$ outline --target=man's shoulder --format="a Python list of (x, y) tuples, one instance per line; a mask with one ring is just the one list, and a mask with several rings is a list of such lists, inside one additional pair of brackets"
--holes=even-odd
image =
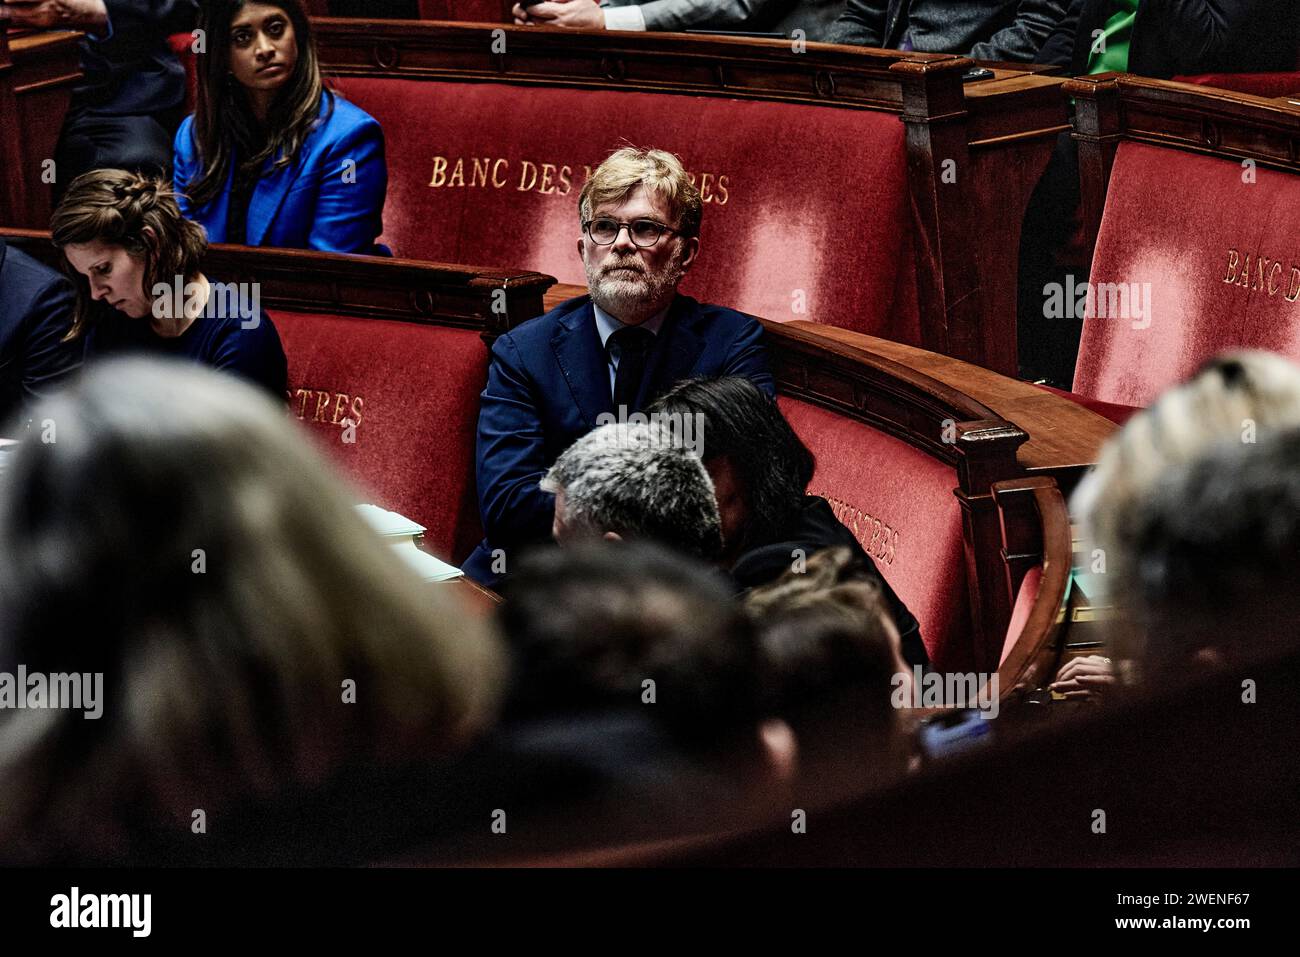
[(689, 296), (681, 295), (679, 299), (681, 315), (696, 326), (716, 330), (731, 330), (737, 332), (757, 327), (761, 324), (755, 317), (726, 306), (700, 302)]
[(767, 540), (757, 543), (738, 557), (730, 573), (740, 588), (754, 587), (774, 580), (790, 567), (792, 551), (798, 549), (808, 557), (824, 548), (846, 546), (861, 558), (868, 557), (852, 531), (837, 518), (829, 502), (820, 496), (805, 495), (801, 507), (771, 532)]
[(585, 294), (564, 301), (544, 314), (525, 321), (505, 334), (513, 343), (521, 348), (525, 348), (546, 344), (559, 328), (570, 326), (575, 320), (580, 319), (583, 311), (590, 311), (590, 296)]
[(0, 243), (0, 303), (4, 303), (3, 313), (8, 317), (25, 316), (33, 312), (36, 301), (55, 291), (63, 292), (70, 298), (75, 294), (71, 283), (63, 274), (13, 246)]
[(334, 140), (358, 130), (358, 135), (375, 135), (382, 139), (382, 127), (368, 112), (333, 91), (327, 91), (322, 94), (320, 117), (322, 137), (326, 140)]
[(22, 285), (27, 292), (36, 287), (42, 288), (49, 285), (61, 285), (69, 282), (63, 274), (48, 266), (21, 250), (0, 241), (0, 268), (3, 272), (4, 283), (0, 283), (0, 288)]

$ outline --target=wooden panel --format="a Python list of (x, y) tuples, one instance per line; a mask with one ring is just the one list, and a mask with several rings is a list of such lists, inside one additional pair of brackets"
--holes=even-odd
[(42, 180), (46, 161), (53, 160), (63, 117), (70, 101), (72, 89), (81, 77), (77, 47), (81, 33), (58, 31), (10, 35), (7, 55), (0, 51), (0, 163), (5, 171), (5, 198), (0, 198), (0, 224), (39, 228), (47, 227), (51, 211), (51, 186)]

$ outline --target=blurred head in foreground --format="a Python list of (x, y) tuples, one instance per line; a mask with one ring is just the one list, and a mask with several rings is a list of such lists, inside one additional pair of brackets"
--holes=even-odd
[(1171, 468), (1157, 487), (1134, 508), (1131, 534), (1135, 553), (1128, 559), (1135, 573), (1126, 587), (1127, 606), (1144, 639), (1127, 651), (1140, 663), (1142, 676), (1156, 681), (1203, 665), (1236, 667), (1297, 643), (1300, 618), (1300, 428), (1266, 434), (1255, 444), (1226, 439), (1191, 461)]
[(878, 582), (843, 546), (812, 555), (803, 571), (790, 571), (773, 583), (750, 590), (744, 604), (757, 629), (762, 701), (768, 714), (783, 721), (793, 733), (801, 775), (821, 774), (838, 766), (847, 776), (889, 774), (900, 732), (901, 714), (892, 704), (896, 675), (903, 684), (904, 700), (911, 700), (912, 673), (902, 656), (899, 634), (889, 614)]
[(1267, 352), (1249, 351), (1225, 354), (1210, 361), (1190, 380), (1165, 392), (1148, 408), (1138, 413), (1102, 448), (1096, 468), (1082, 481), (1071, 502), (1071, 513), (1081, 522), (1090, 568), (1099, 587), (1122, 615), (1112, 629), (1116, 653), (1124, 662), (1141, 653), (1141, 626), (1131, 614), (1139, 599), (1132, 590), (1137, 586), (1142, 548), (1138, 538), (1142, 512), (1153, 493), (1161, 492), (1171, 471), (1192, 461), (1220, 443), (1251, 446), (1272, 432), (1300, 425), (1300, 368), (1284, 358)]
[[(1167, 468), (1188, 461), (1219, 441), (1233, 439), (1243, 443), (1253, 442), (1261, 432), (1300, 424), (1300, 368), (1275, 353), (1247, 351), (1226, 354), (1210, 361), (1194, 377), (1162, 394), (1150, 407), (1135, 414), (1103, 447), (1096, 466), (1080, 485), (1071, 504), (1072, 510), (1085, 524), (1085, 530), (1098, 547), (1108, 548), (1123, 542), (1131, 525), (1128, 514), (1136, 502), (1162, 480)], [(1121, 571), (1107, 561), (1106, 575)]]
[(715, 569), (652, 544), (642, 542), (590, 541), (562, 549), (543, 549), (527, 556), (509, 582), (500, 616), (502, 629), (517, 657), (511, 712), (519, 716), (558, 712), (643, 707), (685, 744), (705, 747), (736, 736), (754, 737), (756, 660), (751, 625), (734, 601), (729, 584)]
[(350, 768), (382, 768), (456, 751), (494, 718), (504, 665), (497, 639), (442, 592), (423, 584), (359, 517), (347, 489), (271, 400), (239, 381), (202, 367), (137, 359), (104, 363), (33, 411), (44, 432), (20, 448), (0, 484), (0, 672), (103, 673), (101, 717), (88, 720), (79, 709), (0, 710), (0, 773), (7, 794), (0, 806), (0, 848), (34, 857), (129, 855), (140, 832), (188, 838), (196, 808), (207, 815), (314, 786)]

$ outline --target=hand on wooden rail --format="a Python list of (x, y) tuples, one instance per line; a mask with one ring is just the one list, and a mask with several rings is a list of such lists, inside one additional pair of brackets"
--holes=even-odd
[(17, 28), (82, 30), (96, 34), (105, 33), (110, 22), (104, 0), (0, 0), (0, 25)]

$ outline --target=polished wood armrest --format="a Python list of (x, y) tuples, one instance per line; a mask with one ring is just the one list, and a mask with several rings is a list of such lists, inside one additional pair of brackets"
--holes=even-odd
[(437, 586), (451, 586), (456, 588), (458, 594), (475, 610), (485, 614), (490, 613), (503, 601), (502, 597), (496, 592), (478, 583), (467, 577), (462, 577), (446, 582), (436, 583)]
[(1054, 477), (1066, 495), (1084, 471), (1094, 463), (1102, 443), (1118, 428), (1114, 423), (1076, 403), (1023, 382), (958, 359), (843, 329), (800, 320), (784, 324), (790, 327), (812, 327), (818, 334), (847, 348), (873, 353), (926, 375), (978, 401), (1024, 431), (1030, 437), (1018, 450), (1018, 460), (1028, 474)]
[(1061, 662), (1067, 597), (1070, 589), (1072, 558), (1070, 527), (1064, 500), (1053, 479), (1037, 476), (994, 483), (992, 492), (1001, 514), (1004, 558), (1007, 564), (1009, 588), (1014, 599), (1030, 566), (1042, 567), (1036, 599), (1010, 653), (998, 668), (1001, 697), (1017, 697), (1051, 682)]

